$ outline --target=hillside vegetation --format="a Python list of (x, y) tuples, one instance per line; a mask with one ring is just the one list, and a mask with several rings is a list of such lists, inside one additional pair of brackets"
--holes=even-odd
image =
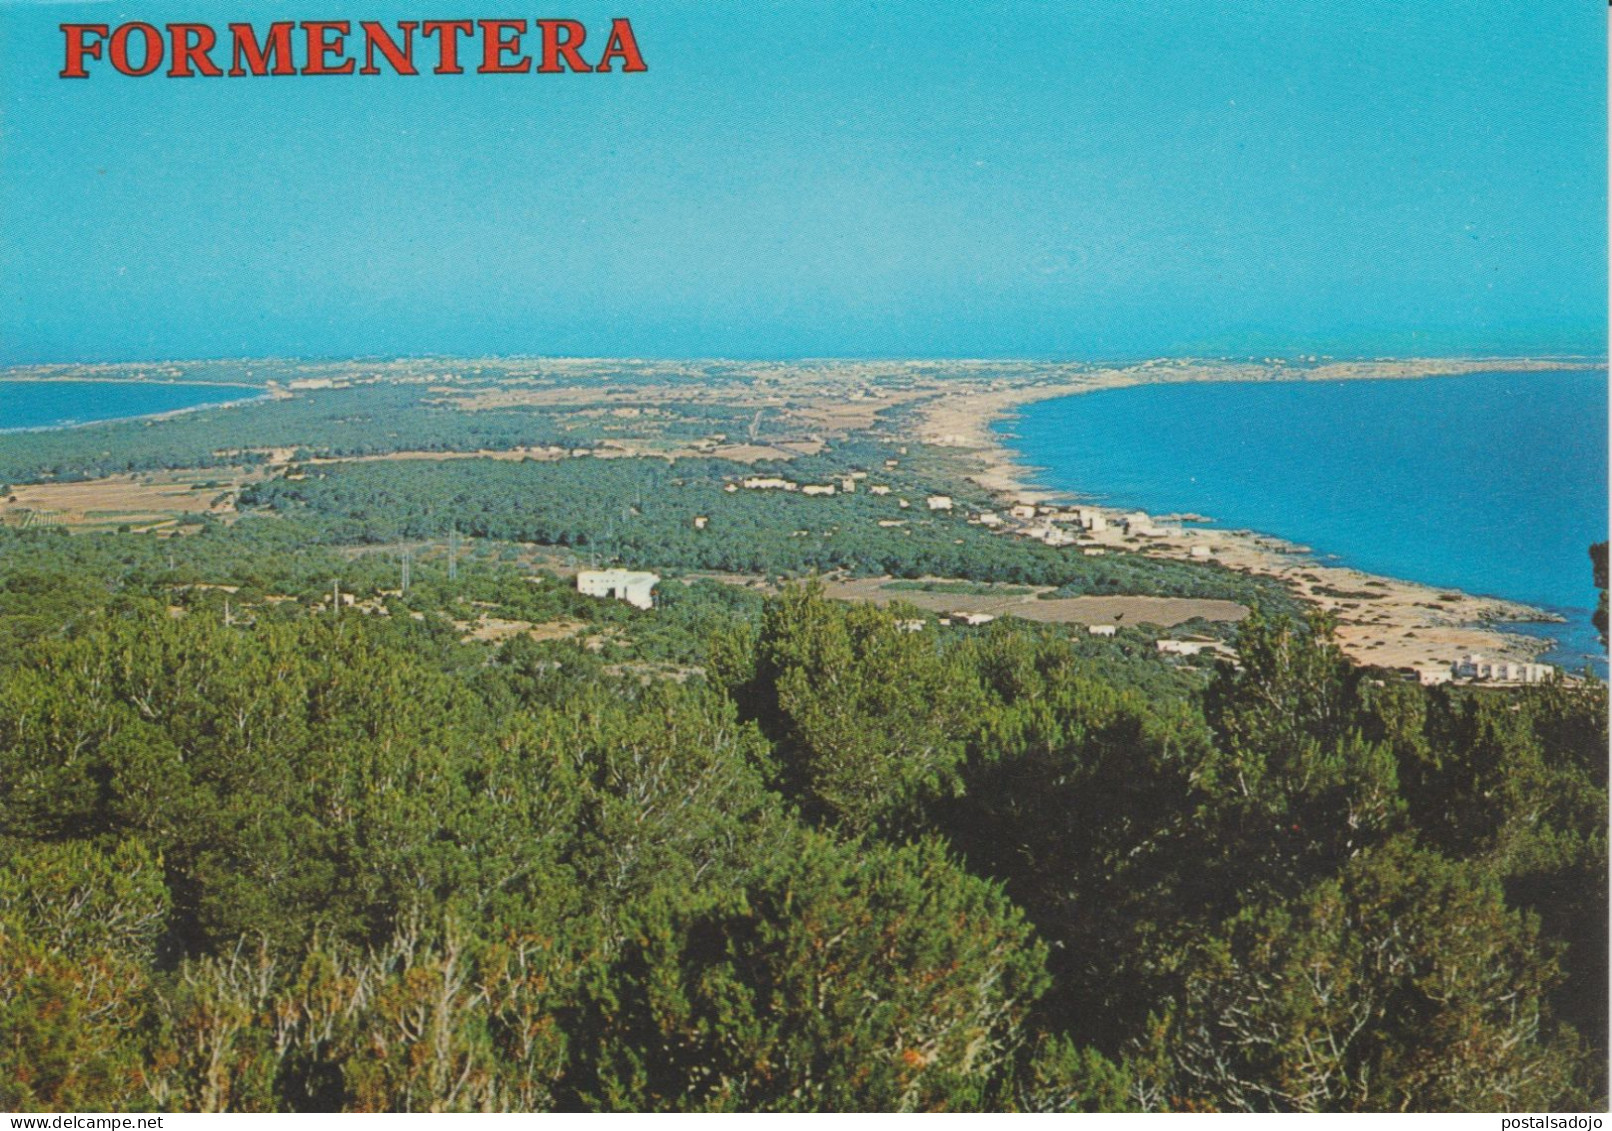
[[(979, 630), (900, 631), (903, 611), (837, 604), (802, 584), (767, 597), (711, 583), (666, 583), (660, 609), (590, 601), (481, 545), (452, 580), (434, 564), (401, 594), (392, 555), (304, 541), (294, 523), (257, 519), (184, 540), (0, 531), (0, 1102), (14, 1110), (1201, 1110), (1566, 1109), (1605, 1103), (1607, 694), (1601, 685), (1554, 684), (1515, 691), (1427, 690), (1345, 663), (1318, 624), (1259, 614), (1240, 630), (1240, 667), (1198, 670), (1010, 621)], [(476, 642), (462, 628), (477, 612), (583, 625), (573, 639)], [(360, 603), (331, 607), (332, 577)]]

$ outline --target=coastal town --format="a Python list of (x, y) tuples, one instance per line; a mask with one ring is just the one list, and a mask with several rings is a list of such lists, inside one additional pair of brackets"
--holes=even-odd
[[(1158, 516), (1104, 507), (1019, 501), (1000, 509), (967, 509), (951, 496), (935, 494), (915, 500), (897, 498), (897, 506), (923, 514), (946, 514), (1003, 536), (1028, 539), (1089, 557), (1127, 551), (1195, 561), (1213, 561), (1246, 571), (1280, 556), (1290, 560), (1281, 575), (1298, 593), (1338, 620), (1337, 636), (1344, 651), (1363, 663), (1391, 667), (1404, 677), (1428, 686), (1451, 682), (1515, 685), (1541, 682), (1562, 673), (1554, 665), (1513, 658), (1525, 643), (1501, 639), (1502, 655), (1490, 657), (1477, 650), (1448, 655), (1462, 640), (1493, 647), (1498, 633), (1471, 622), (1525, 611), (1505, 603), (1379, 579), (1354, 570), (1315, 565), (1305, 549), (1242, 531), (1223, 531), (1196, 515)], [(938, 612), (938, 623), (979, 627), (1005, 615), (1037, 620), (1056, 606), (1041, 593), (959, 598), (902, 589), (900, 598)], [(616, 570), (582, 570), (575, 576), (579, 593), (623, 600), (642, 609), (652, 607), (651, 591), (662, 579), (653, 573)], [(776, 491), (821, 497), (858, 491), (887, 496), (891, 489), (856, 469), (835, 482), (804, 484), (779, 477), (747, 477), (727, 484), (726, 491)], [(1155, 647), (1164, 656), (1194, 656), (1207, 652), (1235, 660), (1235, 650), (1215, 638), (1159, 638)], [(1396, 614), (1422, 626), (1432, 637), (1419, 645), (1413, 630), (1404, 640), (1388, 646), (1368, 628), (1392, 622)], [(1087, 617), (1071, 616), (1093, 638), (1113, 637), (1119, 626), (1094, 609)], [(853, 600), (876, 599), (880, 594), (852, 581), (830, 582), (829, 593)], [(1173, 618), (1144, 607), (1135, 624), (1150, 616), (1167, 625)], [(1233, 605), (1221, 614), (1234, 622), (1247, 612)], [(899, 530), (908, 520), (882, 520), (881, 526)], [(711, 515), (694, 519), (696, 530), (708, 529)], [(909, 621), (908, 630), (922, 630), (924, 621)], [(1358, 615), (1369, 606), (1370, 618)]]

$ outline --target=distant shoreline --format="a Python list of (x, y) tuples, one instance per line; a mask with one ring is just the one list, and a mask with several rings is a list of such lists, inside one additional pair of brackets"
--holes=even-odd
[(72, 430), (102, 425), (166, 419), (197, 411), (234, 406), (273, 398), (273, 392), (262, 387), (235, 382), (177, 380), (142, 378), (39, 377), (9, 377), (0, 372), (0, 384), (95, 384), (192, 387), (248, 390), (252, 395), (145, 413), (17, 427), (0, 427), (0, 436), (20, 435)]

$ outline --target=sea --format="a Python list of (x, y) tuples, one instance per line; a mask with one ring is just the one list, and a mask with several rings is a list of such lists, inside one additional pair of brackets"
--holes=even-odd
[(237, 401), (261, 395), (259, 391), (243, 386), (211, 384), (129, 381), (0, 381), (0, 433), (64, 427), (95, 422), (145, 416)]
[(1318, 560), (1382, 575), (1519, 601), (1564, 616), (1567, 623), (1506, 626), (1556, 642), (1543, 659), (1577, 672), (1589, 664), (1605, 679), (1607, 659), (1590, 619), (1597, 597), (1587, 548), (1608, 538), (1608, 379), (1602, 370), (1486, 373), (1424, 379), (1150, 385), (1096, 392), (1026, 405), (1017, 417), (996, 425), (1005, 443), (1035, 469), (1037, 485), (1103, 505), (1206, 516), (1221, 528), (1247, 528), (1308, 546)]

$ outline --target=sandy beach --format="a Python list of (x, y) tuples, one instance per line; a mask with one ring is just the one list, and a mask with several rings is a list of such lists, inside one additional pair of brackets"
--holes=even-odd
[[(1468, 653), (1509, 661), (1533, 661), (1546, 649), (1540, 638), (1504, 631), (1506, 622), (1560, 621), (1555, 615), (1524, 605), (1323, 564), (1307, 551), (1268, 533), (1154, 520), (1163, 537), (1139, 538), (1114, 526), (1082, 538), (1094, 546), (1176, 559), (1213, 561), (1233, 570), (1278, 579), (1297, 597), (1318, 607), (1334, 618), (1336, 643), (1356, 662), (1416, 670), (1428, 683), (1448, 679), (1452, 662)], [(1069, 494), (1046, 489), (990, 427), (1023, 405), (1046, 399), (1143, 384), (1200, 381), (1303, 381), (1369, 379), (1426, 379), (1489, 371), (1581, 368), (1584, 362), (1543, 359), (1436, 359), (1336, 363), (1310, 367), (1157, 361), (1133, 367), (1096, 370), (1067, 379), (1020, 387), (962, 391), (919, 406), (919, 437), (926, 443), (963, 450), (980, 464), (968, 478), (1005, 503), (1071, 501)], [(1095, 507), (1114, 518), (1127, 512)]]

